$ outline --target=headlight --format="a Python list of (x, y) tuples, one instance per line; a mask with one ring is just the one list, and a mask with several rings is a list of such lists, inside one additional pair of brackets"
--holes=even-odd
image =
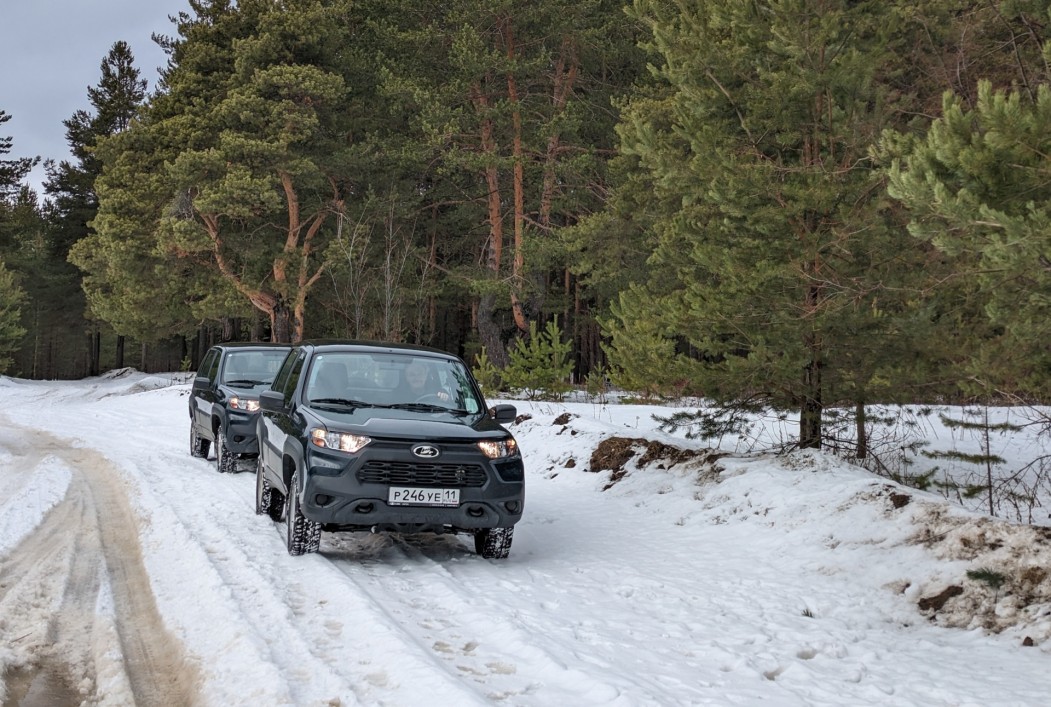
[(234, 396), (229, 399), (229, 405), (232, 409), (250, 412), (255, 412), (259, 410), (259, 401), (256, 399), (241, 398)]
[(513, 438), (505, 438), (507, 439), (496, 441), (488, 441), (478, 442), (477, 446), (488, 459), (496, 459), (513, 455), (517, 452), (517, 441)]
[(312, 443), (319, 447), (339, 450), (352, 453), (357, 452), (372, 441), (370, 437), (358, 435), (330, 432), (323, 428), (314, 428), (310, 434)]

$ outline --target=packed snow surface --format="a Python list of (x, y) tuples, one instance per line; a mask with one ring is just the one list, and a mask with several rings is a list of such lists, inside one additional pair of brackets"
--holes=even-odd
[(527, 470), (527, 507), (507, 560), (482, 560), (465, 537), (323, 534), (320, 554), (291, 558), (284, 548), (283, 527), (254, 512), (254, 473), (218, 474), (214, 463), (189, 457), (186, 378), (124, 371), (78, 382), (33, 382), (0, 378), (0, 469), (4, 484), (0, 518), (0, 703), (53, 693), (86, 705), (618, 705), (1046, 705), (1051, 694), (1051, 554), (1048, 529), (992, 519), (935, 495), (896, 484), (825, 454), (743, 452), (661, 432), (651, 416), (671, 411), (650, 406), (515, 401), (520, 421), (508, 426), (524, 453)]

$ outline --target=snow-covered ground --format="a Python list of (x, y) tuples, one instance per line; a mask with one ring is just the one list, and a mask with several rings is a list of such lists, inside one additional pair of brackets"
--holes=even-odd
[(187, 385), (176, 378), (125, 371), (79, 382), (32, 382), (0, 378), (0, 479), (0, 702), (6, 704), (169, 705), (766, 705), (1045, 705), (1051, 692), (1051, 530), (989, 519), (930, 493), (903, 487), (823, 454), (741, 453), (739, 440), (713, 455), (702, 442), (658, 432), (649, 406), (516, 402), (522, 419), (512, 426), (527, 462), (527, 507), (508, 560), (484, 561), (460, 537), (324, 535), (320, 554), (291, 558), (284, 550), (281, 528), (254, 512), (253, 474), (224, 475), (188, 454)]

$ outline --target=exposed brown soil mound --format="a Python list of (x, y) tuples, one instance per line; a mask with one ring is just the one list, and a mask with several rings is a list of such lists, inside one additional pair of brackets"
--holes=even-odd
[(601, 441), (592, 453), (587, 470), (592, 472), (613, 471), (607, 489), (628, 474), (625, 465), (632, 459), (638, 455), (636, 466), (640, 467), (654, 465), (661, 469), (666, 469), (693, 460), (698, 461), (703, 464), (713, 462), (727, 454), (709, 449), (691, 450), (673, 446), (656, 441), (638, 438), (611, 437)]

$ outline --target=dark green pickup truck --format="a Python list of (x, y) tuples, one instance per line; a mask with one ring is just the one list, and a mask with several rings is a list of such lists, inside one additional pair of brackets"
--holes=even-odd
[(217, 470), (221, 472), (240, 471), (251, 460), (247, 469), (254, 469), (254, 460), (258, 453), (256, 434), (256, 423), (259, 407), (259, 392), (270, 385), (290, 348), (286, 345), (251, 343), (226, 343), (212, 347), (206, 354), (192, 384), (189, 402), (190, 428), (190, 455), (197, 458), (207, 458), (210, 447), (214, 445)]
[(501, 424), (515, 421), (516, 408), (505, 404), (489, 408), (472, 374), (461, 358), (433, 349), (396, 344), (329, 342), (306, 342), (291, 349), (270, 390), (260, 392), (261, 413), (258, 422), (257, 512), (286, 523), (287, 549), (294, 556), (319, 550), (321, 531), (348, 531), (467, 534), (473, 536), (476, 551), (485, 558), (507, 558), (515, 524), (521, 519), (524, 506), (524, 464), (515, 439)]

